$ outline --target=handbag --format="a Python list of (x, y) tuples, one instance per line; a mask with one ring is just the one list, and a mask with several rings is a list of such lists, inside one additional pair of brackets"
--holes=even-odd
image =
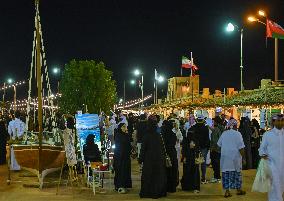
[(195, 164), (197, 165), (201, 164), (205, 162), (204, 158), (201, 152), (199, 151), (196, 157), (195, 158)]
[(268, 164), (267, 160), (263, 159), (261, 159), (259, 163), (256, 175), (252, 188), (252, 192), (259, 192), (263, 193), (268, 192), (270, 191), (272, 187), (271, 188), (272, 174), (271, 169)]
[(165, 157), (166, 157), (166, 166), (167, 168), (171, 168), (172, 167), (172, 163), (170, 158), (167, 153)]
[(166, 151), (165, 145), (164, 142), (162, 135), (161, 134), (161, 139), (162, 141), (165, 154), (166, 167), (169, 168), (173, 167), (172, 166), (172, 163), (170, 158)]

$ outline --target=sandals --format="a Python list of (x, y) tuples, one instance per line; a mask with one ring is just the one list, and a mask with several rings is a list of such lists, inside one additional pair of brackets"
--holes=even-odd
[(238, 190), (237, 193), (237, 195), (245, 195), (246, 193), (246, 191), (240, 190)]
[(232, 197), (232, 193), (231, 195), (230, 191), (226, 191), (224, 197), (227, 198)]

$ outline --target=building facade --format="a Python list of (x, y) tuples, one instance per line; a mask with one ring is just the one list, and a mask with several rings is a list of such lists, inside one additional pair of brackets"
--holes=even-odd
[(196, 76), (184, 77), (175, 77), (168, 79), (168, 85), (167, 100), (170, 101), (176, 99), (184, 98), (185, 97), (189, 97), (196, 94), (199, 94), (199, 75), (194, 75)]

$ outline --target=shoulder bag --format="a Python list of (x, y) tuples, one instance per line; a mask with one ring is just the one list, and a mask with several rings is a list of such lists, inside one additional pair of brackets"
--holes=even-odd
[(166, 166), (167, 168), (171, 168), (172, 167), (172, 163), (170, 158), (166, 151), (165, 144), (162, 136), (161, 134), (161, 138), (164, 150), (165, 154)]

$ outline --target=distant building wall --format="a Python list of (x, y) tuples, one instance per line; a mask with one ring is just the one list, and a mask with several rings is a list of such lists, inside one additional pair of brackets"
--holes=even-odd
[(192, 77), (175, 77), (168, 79), (168, 90), (167, 97), (168, 101), (185, 97), (187, 97), (193, 94), (199, 94), (199, 75), (196, 75)]

